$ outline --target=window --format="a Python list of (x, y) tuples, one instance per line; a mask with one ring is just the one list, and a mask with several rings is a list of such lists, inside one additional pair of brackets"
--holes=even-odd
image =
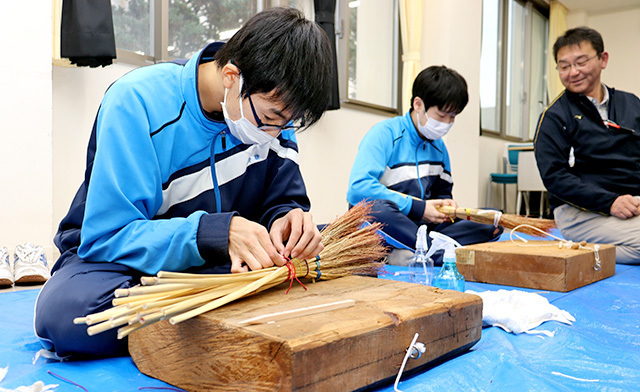
[[(292, 6), (304, 12), (307, 18), (314, 20), (312, 0), (111, 0), (113, 14), (118, 61), (140, 65), (178, 58), (188, 58), (208, 43), (215, 41), (226, 41), (254, 14), (269, 7), (282, 6)], [(400, 59), (400, 41), (398, 7), (398, 0), (336, 0), (336, 24), (338, 71), (341, 98), (354, 104), (399, 113), (401, 74), (398, 70)]]
[(312, 0), (141, 0), (111, 0), (118, 59), (133, 63), (154, 62), (179, 58), (189, 58), (208, 43), (215, 41), (226, 41), (252, 16), (263, 9), (275, 6), (291, 6), (300, 9), (309, 19), (313, 19), (312, 8)]
[(482, 135), (494, 135), (513, 140), (532, 140), (539, 115), (547, 104), (546, 83), (546, 64), (548, 33), (548, 17), (542, 13), (546, 11), (532, 2), (523, 2), (515, 0), (483, 0), (483, 16), (480, 91), (481, 117)]
[(398, 68), (399, 58), (399, 21), (397, 0), (364, 0), (360, 1), (348, 0), (340, 0), (337, 12), (338, 26), (338, 52), (340, 87), (340, 96), (349, 102), (398, 113), (398, 106), (400, 85)]

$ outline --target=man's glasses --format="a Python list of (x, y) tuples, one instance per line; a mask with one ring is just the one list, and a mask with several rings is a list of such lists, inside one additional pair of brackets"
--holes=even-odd
[(295, 131), (303, 127), (305, 125), (299, 120), (294, 122), (290, 122), (287, 124), (282, 126), (278, 125), (266, 124), (262, 122), (258, 116), (251, 98), (250, 94), (247, 94), (251, 109), (258, 128), (265, 131), (277, 131), (281, 132), (285, 130), (293, 130)]
[(586, 59), (581, 59), (573, 63), (574, 64), (564, 62), (560, 63), (556, 66), (556, 68), (559, 72), (560, 73), (565, 74), (569, 72), (570, 72), (572, 66), (576, 68), (578, 70), (582, 70), (587, 65), (590, 60), (596, 57), (598, 57), (597, 53), (596, 55), (593, 56)]

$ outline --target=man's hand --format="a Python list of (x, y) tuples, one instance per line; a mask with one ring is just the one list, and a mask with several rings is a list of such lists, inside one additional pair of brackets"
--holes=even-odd
[[(311, 214), (298, 208), (290, 211), (285, 215), (273, 222), (269, 235), (273, 244), (279, 253), (286, 257), (296, 258), (301, 260), (313, 258), (319, 254), (324, 248), (322, 242), (322, 237), (317, 227), (314, 223)], [(283, 243), (286, 242), (286, 247)]]
[(250, 270), (257, 270), (270, 267), (274, 265), (280, 266), (284, 265), (286, 261), (278, 252), (272, 243), (266, 228), (259, 224), (238, 216), (234, 216), (231, 220), (229, 232), (229, 253), (232, 265), (231, 268), (231, 273), (247, 272)]
[(627, 219), (640, 214), (640, 202), (637, 198), (627, 194), (628, 195), (622, 195), (616, 198), (610, 209), (610, 213), (614, 216), (621, 219)]
[(436, 209), (437, 206), (451, 206), (457, 208), (457, 204), (454, 200), (450, 199), (435, 199), (431, 200), (426, 200), (426, 204), (422, 219), (424, 221), (435, 223), (443, 223), (451, 220), (450, 219), (449, 216), (438, 211)]

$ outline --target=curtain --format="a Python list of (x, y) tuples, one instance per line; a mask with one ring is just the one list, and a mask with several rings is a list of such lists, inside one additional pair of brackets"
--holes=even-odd
[(62, 0), (52, 0), (53, 14), (53, 24), (52, 22), (53, 31), (52, 38), (53, 36), (52, 51), (52, 64), (56, 66), (64, 66), (69, 67), (73, 66), (69, 60), (61, 58), (60, 53), (60, 30), (61, 26), (62, 6)]
[(553, 46), (558, 37), (565, 33), (567, 29), (567, 23), (566, 19), (567, 13), (567, 8), (557, 0), (551, 0), (550, 5), (549, 30), (549, 38), (547, 62), (547, 86), (549, 101), (552, 100), (565, 89), (561, 82), (556, 67), (556, 62), (553, 53)]
[(402, 45), (402, 60), (403, 64), (402, 85), (402, 105), (403, 113), (407, 112), (411, 106), (412, 86), (415, 78), (421, 70), (420, 50), (421, 46), (423, 15), (423, 0), (399, 0), (400, 21)]
[(335, 26), (335, 14), (336, 0), (314, 0), (315, 21), (326, 33), (329, 38), (332, 50), (333, 76), (330, 100), (328, 110), (340, 109), (340, 101), (338, 83), (336, 48)]
[(63, 0), (62, 7), (60, 41), (60, 56), (68, 59), (75, 65), (93, 67), (104, 66), (112, 64), (112, 60), (116, 58), (116, 51), (114, 30), (110, 0)]

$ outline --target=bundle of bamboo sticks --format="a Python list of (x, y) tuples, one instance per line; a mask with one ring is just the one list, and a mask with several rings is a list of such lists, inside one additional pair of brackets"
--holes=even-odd
[(440, 212), (445, 214), (453, 218), (466, 219), (475, 222), (484, 224), (499, 225), (507, 229), (513, 229), (517, 227), (519, 232), (534, 236), (541, 236), (543, 232), (547, 233), (557, 226), (554, 220), (547, 219), (529, 218), (524, 216), (508, 214), (503, 214), (499, 211), (493, 210), (476, 209), (459, 207), (455, 208), (451, 206), (440, 206), (435, 208)]
[(291, 286), (294, 280), (301, 278), (316, 280), (329, 280), (352, 274), (375, 274), (383, 265), (382, 261), (388, 251), (377, 231), (381, 225), (377, 223), (366, 225), (371, 208), (371, 203), (359, 203), (321, 231), (325, 249), (313, 260), (291, 260), (284, 266), (234, 274), (192, 274), (160, 271), (155, 277), (142, 277), (141, 285), (126, 289), (117, 289), (114, 293), (113, 307), (101, 312), (74, 319), (74, 323), (88, 325), (87, 334), (93, 335), (118, 327), (118, 338), (122, 339), (137, 329), (168, 318), (172, 325), (212, 310), (236, 300), (279, 285), (289, 280)]

